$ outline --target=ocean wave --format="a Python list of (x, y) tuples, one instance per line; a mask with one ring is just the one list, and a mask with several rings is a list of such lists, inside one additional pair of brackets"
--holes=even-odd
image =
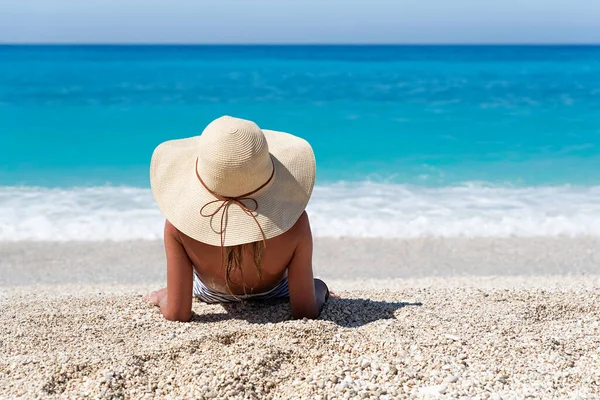
[[(492, 237), (575, 236), (600, 235), (600, 186), (588, 187), (561, 186), (549, 187), (502, 187), (479, 184), (433, 188), (393, 184), (364, 182), (317, 185), (308, 207), (313, 232), (316, 237), (379, 237), (402, 238), (431, 237)], [(161, 238), (164, 220), (153, 199), (149, 189), (107, 186), (101, 187), (58, 189), (27, 187), (0, 187), (0, 241), (55, 241), (152, 240)]]

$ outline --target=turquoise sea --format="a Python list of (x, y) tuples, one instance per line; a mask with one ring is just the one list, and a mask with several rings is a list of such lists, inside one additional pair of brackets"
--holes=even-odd
[(313, 146), (318, 161), (317, 184), (309, 209), (316, 236), (356, 236), (363, 237), (600, 235), (600, 46), (0, 46), (0, 240), (115, 240), (160, 238), (162, 220), (149, 192), (148, 165), (153, 148), (163, 140), (198, 135), (209, 121), (224, 114), (255, 120), (262, 128), (286, 131), (306, 138)]

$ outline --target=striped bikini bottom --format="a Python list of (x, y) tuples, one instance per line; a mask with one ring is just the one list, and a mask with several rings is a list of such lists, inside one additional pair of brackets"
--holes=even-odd
[(289, 297), (288, 281), (287, 276), (283, 279), (272, 289), (266, 292), (253, 294), (241, 295), (234, 295), (227, 293), (218, 292), (206, 286), (201, 280), (195, 271), (194, 273), (193, 296), (206, 303), (212, 304), (217, 303), (226, 303), (239, 302), (243, 300), (262, 301)]

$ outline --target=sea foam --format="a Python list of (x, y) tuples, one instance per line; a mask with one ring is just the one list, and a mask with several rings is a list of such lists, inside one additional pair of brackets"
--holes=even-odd
[[(360, 183), (345, 183), (316, 186), (308, 210), (314, 235), (318, 237), (379, 237), (402, 238), (431, 237), (488, 237), (575, 236), (600, 235), (600, 187), (493, 187), (482, 185), (470, 185), (436, 188), (364, 182)], [(149, 188), (107, 187), (56, 189), (29, 187), (0, 187), (0, 241), (22, 241), (26, 240), (55, 241), (149, 240), (162, 238), (164, 220), (153, 199)]]

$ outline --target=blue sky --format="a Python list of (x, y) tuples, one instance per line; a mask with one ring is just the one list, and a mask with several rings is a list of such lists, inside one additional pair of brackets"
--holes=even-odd
[(600, 43), (600, 0), (301, 0), (87, 0), (0, 0), (0, 43), (274, 43)]

